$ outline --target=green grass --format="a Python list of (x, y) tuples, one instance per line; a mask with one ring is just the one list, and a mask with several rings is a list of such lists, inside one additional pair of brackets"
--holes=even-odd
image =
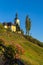
[(19, 44), (23, 47), (25, 51), (24, 55), (21, 55), (22, 60), (25, 62), (27, 62), (28, 65), (43, 65), (43, 48), (31, 42), (26, 39), (20, 34), (9, 32), (4, 31), (0, 32), (0, 39), (4, 39), (3, 40), (5, 43), (5, 45), (9, 45), (10, 44), (14, 45), (15, 44)]

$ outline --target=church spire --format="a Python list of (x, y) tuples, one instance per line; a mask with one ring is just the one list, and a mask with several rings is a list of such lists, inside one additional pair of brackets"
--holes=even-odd
[(16, 13), (15, 18), (16, 21), (18, 18), (18, 13)]
[(16, 19), (18, 19), (18, 13), (16, 13)]
[(14, 23), (20, 25), (20, 20), (18, 18), (18, 13), (16, 13)]

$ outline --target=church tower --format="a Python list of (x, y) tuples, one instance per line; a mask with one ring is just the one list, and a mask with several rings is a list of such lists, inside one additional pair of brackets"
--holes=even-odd
[(18, 19), (18, 15), (17, 12), (15, 18), (14, 23), (16, 27), (16, 30), (17, 32), (20, 31), (20, 20)]
[(15, 23), (16, 25), (20, 26), (20, 20), (18, 18), (18, 14), (16, 12)]

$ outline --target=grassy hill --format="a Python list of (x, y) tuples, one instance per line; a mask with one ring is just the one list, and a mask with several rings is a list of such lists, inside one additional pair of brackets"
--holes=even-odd
[(9, 31), (3, 30), (1, 28), (0, 35), (0, 39), (2, 39), (5, 43), (5, 45), (9, 45), (10, 43), (10, 45), (19, 44), (24, 48), (25, 52), (23, 55), (21, 55), (22, 60), (24, 61), (29, 65), (43, 65), (43, 48), (37, 45), (32, 42), (31, 42), (24, 37), (23, 35), (15, 33), (13, 33)]

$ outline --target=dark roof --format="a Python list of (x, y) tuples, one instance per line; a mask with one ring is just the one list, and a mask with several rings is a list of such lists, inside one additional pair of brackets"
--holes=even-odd
[(4, 25), (11, 26), (12, 25), (16, 26), (16, 24), (14, 24), (11, 22), (6, 23), (6, 22), (1, 23)]
[(7, 25), (7, 26), (11, 26), (12, 24), (12, 22), (8, 22)]
[(5, 22), (1, 23), (4, 25), (7, 25), (7, 23)]

